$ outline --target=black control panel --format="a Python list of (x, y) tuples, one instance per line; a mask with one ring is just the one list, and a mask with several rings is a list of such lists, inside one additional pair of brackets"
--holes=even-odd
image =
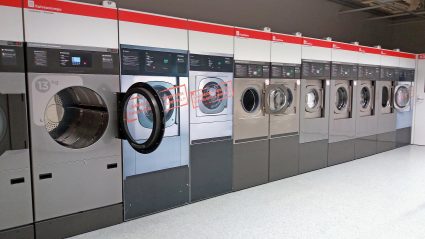
[(23, 43), (19, 42), (5, 42), (5, 44), (0, 44), (0, 72), (25, 72), (25, 67), (24, 52)]
[(235, 66), (235, 74), (234, 78), (270, 78), (270, 64), (268, 63), (236, 63)]
[(331, 65), (330, 63), (310, 62), (303, 62), (302, 65), (302, 78), (304, 79), (308, 79), (315, 78), (313, 79), (322, 78), (329, 79), (331, 76)]
[(357, 65), (341, 64), (332, 64), (332, 72), (331, 79), (338, 80), (338, 79), (357, 80), (358, 76), (358, 67)]
[(412, 82), (415, 80), (415, 70), (407, 69), (400, 69), (399, 72), (399, 77), (398, 79), (399, 81)]
[(398, 80), (399, 74), (396, 74), (400, 72), (397, 69), (393, 68), (388, 68), (382, 67), (381, 70), (381, 75), (380, 79), (382, 80), (389, 81), (393, 81)]
[(129, 48), (121, 48), (121, 70), (123, 75), (135, 75), (168, 76), (188, 76), (188, 53), (180, 53), (150, 50), (135, 49)]
[(36, 73), (63, 73), (86, 74), (106, 74), (119, 75), (119, 61), (118, 50), (114, 49), (103, 51), (95, 51), (51, 48), (27, 47), (27, 55), (28, 71)]
[(380, 79), (380, 67), (378, 66), (373, 66), (359, 65), (358, 70), (358, 76), (359, 80), (371, 80), (375, 81)]
[(228, 57), (216, 56), (208, 55), (190, 54), (190, 70), (193, 71), (215, 72), (233, 72), (233, 64), (234, 62), (233, 57)]
[(301, 77), (301, 66), (299, 65), (279, 65), (273, 64), (271, 67), (271, 76), (272, 78), (289, 79), (300, 79)]

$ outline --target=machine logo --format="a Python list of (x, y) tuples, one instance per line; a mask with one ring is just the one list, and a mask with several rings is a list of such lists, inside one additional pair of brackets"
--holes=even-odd
[(41, 78), (43, 79), (40, 79), (35, 82), (35, 86), (36, 90), (42, 93), (45, 93), (49, 91), (51, 87), (50, 82), (48, 80)]

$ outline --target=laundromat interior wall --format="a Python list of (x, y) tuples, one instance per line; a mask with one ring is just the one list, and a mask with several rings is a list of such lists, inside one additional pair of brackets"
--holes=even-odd
[[(252, 0), (248, 1), (242, 0), (217, 0), (213, 1), (179, 0), (145, 1), (131, 0), (118, 0), (118, 6), (123, 8), (197, 20), (237, 26), (258, 29), (268, 26), (274, 31), (288, 34), (300, 32), (307, 36), (318, 38), (330, 36), (336, 41), (349, 42), (358, 41), (362, 44), (371, 46), (380, 45), (387, 49), (402, 48), (403, 51), (420, 53), (425, 51), (423, 44), (415, 44), (425, 40), (425, 35), (416, 30), (414, 40), (404, 37), (400, 32), (411, 32), (415, 29), (423, 29), (424, 23), (411, 24), (407, 25), (392, 26), (386, 21), (364, 21), (366, 17), (371, 17), (371, 13), (358, 12), (351, 14), (338, 14), (343, 10), (352, 9), (330, 1), (302, 0), (293, 1), (289, 0)], [(98, 0), (78, 0), (82, 2), (98, 3)]]

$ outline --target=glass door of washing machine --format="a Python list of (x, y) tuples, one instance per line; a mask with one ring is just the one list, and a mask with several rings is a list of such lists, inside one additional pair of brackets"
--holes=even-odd
[(392, 87), (389, 85), (391, 84), (386, 84), (382, 86), (381, 91), (381, 113), (383, 114), (387, 114), (392, 113), (392, 96), (393, 98)]
[(314, 84), (308, 85), (306, 86), (305, 103), (305, 117), (308, 118), (320, 118), (323, 116), (324, 102), (324, 90), (321, 84), (322, 84), (320, 80)]
[[(164, 91), (163, 86), (157, 84), (153, 86), (147, 83), (140, 82), (132, 85), (122, 96), (119, 111), (120, 130), (122, 135), (128, 142), (133, 149), (140, 153), (145, 154), (151, 153), (157, 149), (162, 141), (167, 123), (169, 121), (174, 117), (175, 111), (172, 106), (174, 104), (169, 97), (170, 96), (168, 91)], [(169, 99), (171, 102), (164, 102), (164, 99)], [(144, 130), (138, 130), (142, 126)]]
[(349, 118), (351, 110), (351, 105), (352, 87), (347, 83), (337, 83), (335, 86), (336, 90), (335, 94), (334, 111), (335, 117), (336, 119), (341, 118)]
[(410, 102), (411, 96), (409, 86), (405, 85), (401, 85), (397, 87), (395, 93), (395, 100), (394, 104), (396, 109), (401, 112), (408, 111), (410, 110)]
[(223, 79), (216, 77), (204, 77), (197, 79), (198, 90), (201, 95), (200, 99), (198, 103), (197, 116), (215, 115), (222, 114), (226, 114), (225, 110), (227, 106), (227, 102), (229, 93), (227, 87), (227, 83)]
[(279, 85), (275, 84), (277, 85), (269, 85), (266, 89), (265, 98), (266, 96), (266, 113), (271, 114), (284, 114), (288, 108), (292, 105), (293, 99), (293, 95), (291, 91), (286, 87), (283, 85)]
[(360, 100), (359, 102), (360, 116), (369, 116), (373, 114), (374, 104), (375, 100), (373, 99), (375, 98), (374, 93), (374, 88), (370, 81), (369, 85), (368, 83), (361, 83), (360, 86)]

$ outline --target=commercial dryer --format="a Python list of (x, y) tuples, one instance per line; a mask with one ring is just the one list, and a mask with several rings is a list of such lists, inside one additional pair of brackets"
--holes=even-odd
[(233, 104), (233, 72), (234, 62), (233, 58), (234, 44), (234, 27), (189, 20), (189, 40), (190, 62), (189, 82), (190, 100), (190, 145), (191, 201), (196, 201), (232, 191), (232, 175), (233, 153), (232, 130)]
[(233, 126), (233, 190), (238, 190), (254, 186), (268, 182), (269, 178), (269, 144), (268, 140), (269, 128), (269, 118), (264, 108), (264, 104), (265, 100), (264, 95), (266, 88), (270, 80), (270, 47), (271, 33), (249, 29), (235, 28), (235, 43), (234, 98), (233, 103), (234, 107)]
[(322, 168), (327, 167), (328, 151), (329, 107), (331, 67), (331, 52), (332, 42), (325, 40), (314, 39), (308, 38), (303, 38), (302, 58), (303, 57), (301, 74), (300, 103), (300, 161), (299, 165), (300, 173), (304, 173)]
[(299, 106), (301, 69), (301, 48), (302, 38), (296, 36), (273, 33), (271, 47), (271, 74), (270, 85), (266, 87), (265, 100), (265, 109), (269, 116), (269, 146), (270, 150), (269, 157), (269, 180), (272, 181), (292, 176), (297, 175), (299, 170), (299, 114), (300, 110)]
[(400, 147), (410, 145), (411, 141), (411, 134), (413, 114), (413, 98), (415, 73), (415, 69), (400, 69), (399, 79), (396, 82), (394, 93), (394, 105), (396, 112), (396, 147)]
[(119, 71), (117, 13), (115, 8), (71, 2), (51, 1), (36, 1), (36, 4), (24, 3), (25, 31), (27, 43), (26, 51), (28, 71), (27, 76), (31, 140), (32, 171), (34, 190), (34, 203), (36, 238), (63, 238), (122, 222), (122, 209), (121, 152), (120, 141), (117, 137), (117, 103), (116, 94), (119, 90)]
[(26, 94), (24, 53), (23, 44), (22, 2), (17, 0), (15, 1), (0, 1), (0, 107), (0, 238), (33, 238), (33, 225), (31, 179), (29, 150)]
[[(189, 203), (189, 123), (188, 100), (188, 39), (187, 20), (134, 11), (119, 8), (119, 26), (121, 57), (121, 91), (125, 94), (132, 86), (142, 83), (152, 86), (159, 95), (161, 99), (164, 112), (163, 121), (165, 127), (162, 135), (153, 116), (152, 108), (145, 100), (135, 97), (131, 103), (136, 110), (131, 111), (127, 108), (121, 109), (127, 117), (124, 129), (124, 140), (122, 141), (123, 155), (124, 216), (126, 220), (132, 219)], [(157, 142), (153, 141), (152, 144), (159, 144), (150, 150), (141, 150), (151, 137), (159, 138)]]

